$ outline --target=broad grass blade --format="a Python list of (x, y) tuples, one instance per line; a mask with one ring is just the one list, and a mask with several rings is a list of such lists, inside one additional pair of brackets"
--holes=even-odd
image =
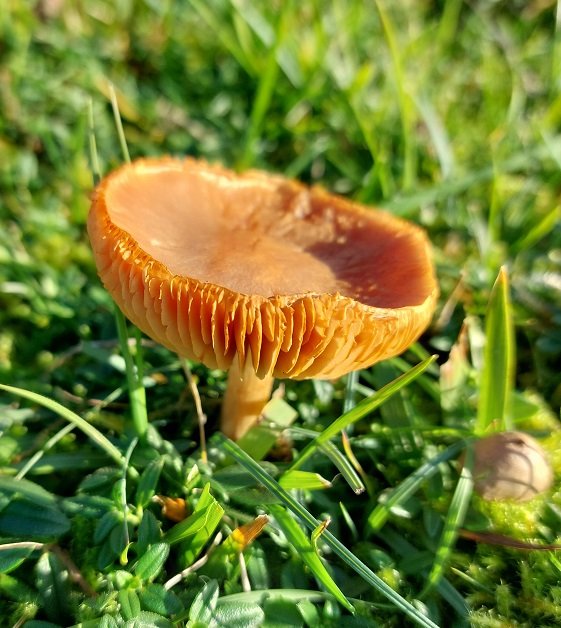
[(354, 613), (354, 607), (349, 603), (347, 599), (335, 583), (318, 555), (309, 539), (297, 523), (284, 507), (279, 505), (271, 504), (269, 510), (286, 537), (297, 551), (299, 556), (312, 572), (318, 581), (328, 592), (332, 594), (343, 607)]
[(407, 372), (382, 388), (369, 398), (364, 400), (349, 411), (345, 413), (335, 421), (312, 441), (302, 452), (290, 468), (292, 469), (298, 468), (324, 444), (344, 429), (366, 416), (405, 386), (412, 382), (432, 364), (437, 356), (431, 356), (411, 369)]
[(513, 386), (515, 355), (514, 336), (507, 270), (503, 267), (500, 271), (492, 291), (487, 313), (485, 329), (486, 341), (483, 364), (480, 380), (480, 392), (475, 432), (480, 435), (488, 431), (491, 425), (495, 426), (494, 431), (503, 431), (512, 428), (509, 413), (509, 409)]
[(69, 422), (74, 424), (96, 444), (106, 452), (109, 457), (110, 457), (122, 467), (126, 464), (125, 458), (122, 454), (105, 436), (89, 423), (81, 417), (55, 401), (36, 393), (19, 388), (6, 385), (0, 384), (0, 389), (10, 394), (22, 397), (28, 400), (38, 404), (50, 410)]

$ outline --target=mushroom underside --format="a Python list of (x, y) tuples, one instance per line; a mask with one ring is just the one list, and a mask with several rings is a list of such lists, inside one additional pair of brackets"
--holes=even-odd
[(286, 178), (253, 171), (242, 175), (194, 160), (140, 160), (109, 175), (96, 190), (87, 225), (100, 277), (124, 313), (146, 334), (181, 355), (214, 368), (230, 369), (234, 363), (240, 380), (263, 379), (262, 390), (269, 389), (273, 377), (301, 379), (315, 377), (334, 378), (399, 353), (416, 340), (431, 320), (438, 292), (425, 231), (385, 212), (368, 209), (318, 188), (310, 188)]

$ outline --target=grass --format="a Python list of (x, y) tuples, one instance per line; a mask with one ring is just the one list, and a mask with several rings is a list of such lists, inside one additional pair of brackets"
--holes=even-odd
[[(361, 2), (357, 0), (261, 3), (220, 0), (179, 3), (42, 0), (35, 3), (10, 2), (0, 13), (0, 615), (3, 624), (18, 626), (270, 626), (464, 626), (556, 626), (561, 620), (560, 560), (552, 547), (561, 538), (561, 432), (559, 428), (561, 343), (560, 104), (558, 4), (551, 2)], [(123, 161), (123, 137), (131, 156), (189, 154), (240, 169), (255, 167), (287, 174), (391, 211), (424, 225), (433, 243), (441, 291), (438, 313), (425, 336), (402, 356), (335, 382), (286, 382), (284, 399), (269, 407), (270, 417), (288, 426), (280, 443), (269, 429), (240, 448), (216, 432), (225, 374), (194, 364), (185, 364), (118, 318), (96, 275), (84, 228), (94, 173), (104, 174)], [(469, 460), (461, 474), (455, 460), (474, 437), (511, 426), (535, 434), (549, 454), (557, 478), (551, 491), (525, 504), (485, 502), (472, 493)], [(207, 415), (206, 448), (199, 448), (201, 415)]]

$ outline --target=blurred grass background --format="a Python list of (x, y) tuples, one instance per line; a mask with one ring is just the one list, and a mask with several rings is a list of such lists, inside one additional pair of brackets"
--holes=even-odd
[(500, 265), (510, 264), (520, 314), (521, 376), (527, 386), (544, 386), (555, 407), (559, 405), (561, 390), (550, 372), (561, 356), (561, 342), (555, 333), (559, 324), (560, 233), (558, 228), (561, 142), (557, 134), (561, 115), (559, 43), (555, 2), (433, 1), (388, 3), (355, 1), (254, 3), (222, 0), (181, 2), (45, 0), (25, 3), (4, 0), (0, 18), (0, 176), (2, 232), (0, 236), (0, 373), (11, 382), (34, 378), (55, 353), (87, 336), (100, 320), (94, 303), (107, 303), (95, 280), (84, 230), (92, 179), (88, 155), (87, 105), (92, 100), (103, 172), (119, 164), (120, 156), (107, 97), (109, 81), (114, 82), (132, 155), (190, 154), (235, 167), (255, 167), (275, 170), (396, 211), (426, 226), (435, 245), (444, 303), (455, 288), (463, 313), (440, 322), (442, 350), (455, 337), (464, 313), (478, 313)]
[[(392, 211), (424, 225), (433, 241), (442, 294), (439, 311), (423, 345), (446, 360), (465, 319), (477, 321), (484, 315), (493, 283), (501, 266), (508, 267), (513, 300), (517, 359), (517, 387), (549, 416), (558, 417), (561, 398), (561, 239), (559, 195), (561, 187), (561, 8), (552, 0), (420, 0), (327, 0), (259, 2), (240, 0), (114, 0), (0, 0), (0, 381), (39, 391), (80, 410), (122, 383), (122, 364), (110, 355), (116, 337), (110, 301), (98, 282), (84, 229), (92, 183), (89, 155), (88, 107), (92, 104), (97, 142), (103, 173), (120, 164), (121, 155), (108, 97), (110, 81), (115, 87), (131, 155), (189, 154), (240, 169), (251, 167), (280, 172)], [(540, 591), (532, 589), (532, 573), (551, 593), (548, 623), (558, 610), (555, 573), (544, 555), (523, 565), (515, 585), (525, 592), (515, 613), (509, 591), (486, 595), (509, 569), (509, 559), (489, 553), (470, 569), (481, 590), (474, 603), (498, 608), (486, 625), (496, 616), (535, 622)], [(179, 413), (183, 380), (176, 362), (164, 349), (152, 349), (149, 360), (169, 387), (150, 382), (153, 420)], [(315, 394), (324, 413), (334, 395), (328, 385), (304, 383), (289, 390), (289, 399), (310, 425), (319, 412), (308, 399)], [(215, 409), (223, 383), (219, 375), (199, 371), (208, 412)], [(395, 375), (395, 368), (381, 365), (362, 382), (375, 389)], [(387, 476), (397, 478), (414, 469), (418, 459), (389, 462)], [(45, 425), (40, 418), (19, 436), (30, 448)], [(473, 415), (473, 385), (461, 391), (465, 422)], [(7, 463), (22, 446), (3, 441), (0, 462)], [(112, 430), (122, 420), (117, 411), (102, 418)], [(424, 409), (432, 425), (441, 419)], [(457, 561), (468, 569), (469, 560), (460, 556)], [(54, 477), (51, 488), (64, 493)]]

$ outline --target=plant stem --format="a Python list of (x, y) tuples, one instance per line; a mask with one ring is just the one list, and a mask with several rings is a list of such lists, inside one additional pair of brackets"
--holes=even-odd
[(205, 427), (207, 420), (206, 414), (204, 413), (200, 396), (195, 378), (193, 376), (187, 359), (182, 358), (181, 361), (188, 383), (189, 388), (194, 401), (198, 420), (200, 441), (201, 458), (204, 463), (208, 462), (206, 443)]
[[(125, 317), (116, 305), (115, 310), (115, 315), (120, 345), (121, 353), (125, 361), (126, 369), (126, 374), (129, 392), (130, 406), (133, 424), (136, 435), (142, 440), (144, 440), (148, 426), (146, 399), (145, 389), (142, 380), (141, 368), (142, 364), (141, 360), (137, 357), (136, 364), (129, 346), (127, 327)], [(141, 349), (138, 341), (135, 348), (137, 352)]]
[(270, 399), (274, 379), (271, 375), (261, 379), (255, 373), (251, 359), (247, 355), (243, 369), (240, 369), (239, 360), (235, 357), (229, 372), (226, 392), (223, 399), (221, 419), (221, 429), (224, 434), (233, 440), (239, 440), (258, 420), (265, 405)]

